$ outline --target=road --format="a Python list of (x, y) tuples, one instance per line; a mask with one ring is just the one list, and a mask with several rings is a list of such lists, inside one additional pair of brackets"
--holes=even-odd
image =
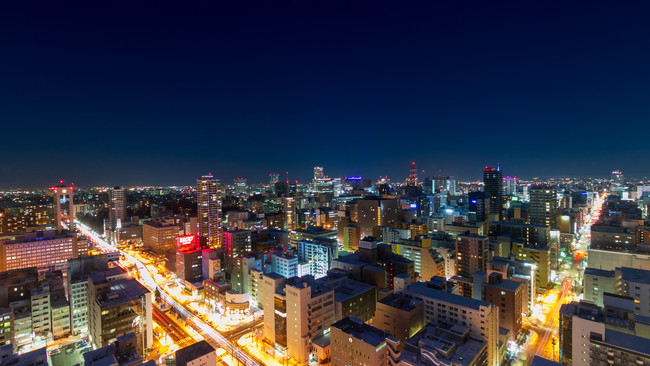
[[(581, 280), (587, 259), (586, 253), (590, 243), (590, 226), (598, 220), (606, 194), (596, 197), (591, 211), (586, 216), (583, 225), (579, 228), (577, 237), (571, 245), (572, 252), (577, 253), (575, 257), (569, 256), (565, 259), (565, 263), (560, 266), (560, 277), (562, 284), (560, 290), (546, 292), (545, 299), (552, 299), (548, 301), (544, 301), (542, 305), (542, 318), (528, 318), (525, 328), (534, 331), (538, 337), (531, 338), (533, 343), (527, 343), (523, 350), (527, 357), (521, 363), (529, 366), (532, 361), (532, 354), (551, 360), (558, 361), (559, 335), (559, 314), (562, 304), (568, 303), (575, 298), (573, 283)], [(555, 345), (552, 344), (555, 339)]]
[(216, 348), (222, 348), (241, 363), (247, 366), (262, 366), (255, 359), (236, 346), (214, 329), (200, 319), (170, 296), (165, 290), (155, 282), (151, 274), (144, 264), (140, 261), (126, 252), (118, 249), (111, 245), (85, 225), (76, 220), (78, 230), (97, 246), (107, 252), (120, 252), (127, 260), (136, 265), (140, 276), (140, 282), (145, 286), (153, 293), (158, 289), (163, 300), (168, 304), (174, 308), (177, 313), (187, 320), (197, 332), (203, 336), (206, 341)]

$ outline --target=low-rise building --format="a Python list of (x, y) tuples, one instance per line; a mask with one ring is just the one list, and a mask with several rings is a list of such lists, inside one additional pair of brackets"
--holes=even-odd
[(415, 335), (424, 325), (424, 305), (422, 301), (415, 299), (409, 298), (401, 294), (392, 294), (382, 299), (377, 302), (375, 315), (372, 324), (376, 327), (389, 333), (399, 340), (403, 342)]
[(352, 317), (346, 317), (331, 325), (330, 335), (331, 349), (331, 362), (332, 366), (358, 365), (372, 365), (383, 366), (394, 365), (399, 354), (400, 341), (387, 332), (364, 323), (359, 319)]

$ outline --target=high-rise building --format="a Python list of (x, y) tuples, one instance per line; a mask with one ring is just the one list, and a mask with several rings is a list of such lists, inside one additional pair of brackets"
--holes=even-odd
[(488, 302), (457, 295), (436, 289), (423, 282), (419, 282), (411, 284), (403, 293), (408, 297), (422, 301), (424, 305), (425, 323), (449, 323), (466, 327), (470, 336), (483, 340), (487, 342), (487, 365), (493, 366), (498, 365), (499, 323), (498, 306)]
[(296, 202), (294, 197), (283, 197), (283, 203), (284, 223), (285, 230), (294, 230), (296, 227)]
[(234, 260), (244, 255), (252, 250), (251, 237), (251, 230), (230, 230), (223, 233), (223, 247), (225, 251), (227, 261), (229, 262), (228, 265), (232, 265)]
[(134, 279), (119, 279), (111, 280), (100, 274), (89, 276), (88, 285), (88, 320), (90, 339), (95, 348), (105, 347), (118, 337), (132, 332), (136, 334), (138, 342), (138, 349), (150, 348), (153, 344), (152, 319), (152, 293)]
[(210, 174), (202, 177), (197, 180), (197, 196), (198, 218), (198, 233), (206, 238), (207, 245), (214, 249), (221, 248), (222, 234), (222, 225), (221, 218), (222, 214), (221, 187), (220, 181), (216, 179)]
[(279, 174), (275, 173), (270, 173), (269, 176), (269, 185), (272, 187), (274, 187), (275, 183), (278, 183), (279, 179)]
[(554, 229), (557, 225), (557, 215), (556, 211), (557, 205), (557, 188), (544, 185), (534, 184), (529, 187), (530, 202), (529, 211), (529, 216), (530, 224), (548, 226)]
[(101, 255), (87, 256), (69, 260), (67, 264), (67, 286), (69, 295), (70, 315), (70, 329), (73, 335), (84, 337), (88, 335), (88, 281), (90, 275), (97, 274), (102, 274), (109, 281), (127, 278), (127, 272), (118, 267), (109, 268), (109, 264), (110, 258), (109, 254), (99, 254)]
[(193, 235), (186, 236), (179, 236), (177, 239), (177, 246), (175, 262), (175, 272), (180, 279), (193, 283), (201, 282), (203, 279), (203, 271), (202, 266), (203, 262), (202, 257), (202, 248), (200, 248), (197, 237)]
[(126, 222), (127, 218), (125, 188), (117, 186), (109, 189), (109, 202), (110, 206), (109, 219), (109, 229), (113, 230), (122, 226), (122, 224)]
[(309, 263), (311, 274), (316, 278), (320, 278), (326, 276), (328, 271), (332, 265), (332, 260), (338, 257), (338, 246), (336, 243), (318, 242), (307, 240), (302, 240), (298, 242), (298, 260)]
[(179, 234), (179, 227), (170, 223), (164, 221), (152, 220), (143, 223), (142, 230), (143, 246), (157, 254), (165, 254), (174, 253), (176, 249), (176, 239)]
[(4, 271), (31, 267), (46, 268), (53, 268), (59, 270), (65, 270), (66, 264), (68, 259), (77, 258), (80, 252), (77, 242), (76, 234), (57, 234), (52, 230), (26, 233), (13, 239), (0, 240), (0, 271)]
[(515, 195), (517, 194), (517, 177), (512, 177), (508, 176), (503, 178), (503, 190), (504, 194), (508, 196)]
[(62, 180), (59, 185), (51, 188), (54, 193), (54, 202), (56, 209), (56, 217), (57, 229), (59, 232), (65, 228), (70, 230), (74, 230), (75, 223), (74, 196), (74, 185), (65, 185)]
[(335, 316), (334, 301), (334, 291), (321, 285), (307, 277), (303, 278), (295, 277), (287, 279), (275, 273), (264, 274), (263, 291), (263, 307), (266, 315), (264, 319), (264, 337), (269, 343), (287, 349), (287, 354), (298, 363), (303, 363), (309, 360), (312, 341), (327, 334)]
[(397, 218), (398, 203), (396, 199), (388, 199), (376, 197), (365, 197), (365, 198), (357, 200), (358, 220), (358, 225), (360, 229), (360, 237), (372, 236), (374, 226), (390, 226)]
[(616, 170), (611, 173), (611, 184), (617, 187), (622, 187), (625, 183), (625, 181), (623, 173), (619, 170)]
[(502, 221), (502, 213), (504, 201), (503, 200), (503, 185), (502, 172), (497, 168), (493, 168), (485, 167), (483, 179), (484, 181), (484, 187), (485, 199), (489, 200), (489, 205), (485, 208), (488, 208), (488, 216), (491, 221)]
[(458, 235), (456, 240), (457, 270), (457, 275), (466, 278), (473, 278), (475, 272), (480, 271), (485, 272), (487, 268), (487, 263), (489, 259), (489, 238), (486, 236), (472, 235)]

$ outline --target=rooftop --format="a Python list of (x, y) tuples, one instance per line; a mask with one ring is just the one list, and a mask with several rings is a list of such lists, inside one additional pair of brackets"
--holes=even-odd
[(471, 298), (453, 294), (438, 290), (427, 286), (427, 283), (421, 282), (417, 282), (410, 285), (404, 292), (406, 294), (416, 295), (430, 298), (464, 307), (470, 308), (475, 310), (479, 310), (486, 307), (490, 308), (494, 306), (494, 305), (488, 302)]
[(615, 271), (618, 277), (619, 272), (622, 280), (627, 281), (644, 284), (646, 285), (650, 285), (650, 271), (645, 270), (626, 267), (617, 267)]
[(411, 299), (403, 295), (399, 294), (393, 294), (384, 298), (378, 302), (385, 305), (402, 310), (406, 311), (410, 311), (416, 308), (422, 304), (422, 301), (415, 299)]
[(604, 270), (590, 267), (586, 267), (584, 271), (584, 275), (588, 275), (600, 277), (614, 277), (615, 275), (615, 271)]
[(215, 351), (215, 349), (209, 344), (204, 340), (183, 348), (175, 352), (176, 362), (176, 366), (185, 366), (191, 361)]
[(331, 327), (337, 329), (351, 337), (356, 338), (376, 348), (384, 342), (388, 337), (393, 338), (389, 333), (364, 323), (360, 319), (353, 317), (346, 317), (331, 325)]

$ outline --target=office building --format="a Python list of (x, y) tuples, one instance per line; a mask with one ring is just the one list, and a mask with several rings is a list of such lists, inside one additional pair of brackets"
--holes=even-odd
[(356, 201), (358, 219), (357, 224), (360, 229), (360, 237), (371, 236), (373, 233), (373, 228), (376, 226), (390, 226), (397, 218), (398, 203), (396, 199), (391, 199), (375, 197), (365, 197)]
[(334, 303), (334, 291), (321, 285), (307, 277), (303, 278), (295, 277), (287, 279), (275, 273), (271, 273), (264, 276), (263, 294), (263, 301), (265, 314), (271, 314), (264, 317), (264, 338), (268, 343), (287, 349), (287, 354), (299, 364), (308, 361), (311, 351), (311, 341), (327, 334), (335, 316)]
[(148, 249), (159, 255), (173, 254), (176, 250), (176, 239), (179, 234), (179, 227), (173, 224), (164, 221), (156, 220), (152, 220), (143, 223), (142, 227), (143, 243), (144, 248)]
[(402, 292), (405, 296), (422, 301), (424, 305), (424, 311), (425, 323), (439, 323), (446, 322), (460, 325), (469, 329), (469, 335), (487, 342), (487, 365), (498, 365), (499, 320), (498, 307), (491, 303), (484, 301), (453, 294), (430, 287), (428, 283), (418, 282), (412, 284)]
[(392, 294), (376, 302), (376, 310), (372, 324), (378, 328), (389, 333), (402, 342), (406, 341), (417, 333), (424, 325), (424, 305), (422, 301), (415, 299), (409, 298), (401, 294)]
[(206, 238), (207, 244), (211, 249), (221, 248), (222, 234), (222, 224), (221, 220), (222, 214), (222, 194), (221, 183), (210, 174), (202, 177), (197, 180), (197, 197), (198, 219), (198, 234)]
[(310, 269), (310, 273), (316, 278), (327, 276), (327, 271), (332, 267), (332, 260), (338, 258), (338, 246), (336, 243), (318, 242), (307, 240), (302, 240), (297, 242), (298, 250), (298, 260), (309, 263)]
[(361, 231), (358, 225), (354, 224), (355, 223), (351, 223), (343, 227), (343, 244), (344, 250), (350, 252), (354, 252), (358, 249), (359, 243), (361, 239)]
[(288, 231), (295, 230), (297, 225), (296, 220), (297, 222), (296, 213), (296, 202), (295, 197), (282, 197), (282, 210), (284, 214), (284, 229)]
[(615, 293), (624, 296), (628, 296), (634, 299), (634, 312), (635, 316), (650, 317), (650, 271), (646, 270), (624, 267), (619, 267), (614, 270), (615, 286)]
[(420, 331), (406, 342), (398, 360), (400, 366), (441, 365), (467, 366), (480, 365), (490, 365), (488, 355), (488, 341), (472, 336), (468, 327), (449, 322), (441, 321), (442, 322), (428, 324)]
[(522, 243), (513, 243), (512, 252), (518, 260), (528, 261), (533, 263), (535, 267), (535, 281), (537, 288), (547, 288), (551, 274), (551, 250), (549, 246), (535, 245), (526, 245)]
[(473, 235), (458, 235), (456, 241), (456, 255), (457, 275), (466, 278), (472, 278), (475, 272), (480, 271), (486, 272), (487, 264), (489, 260), (489, 239), (487, 236)]
[(199, 283), (203, 281), (203, 270), (202, 266), (203, 262), (202, 253), (203, 253), (198, 241), (198, 237), (193, 235), (187, 236), (179, 236), (177, 239), (177, 246), (175, 263), (176, 275), (183, 280), (193, 283)]
[(534, 304), (536, 291), (535, 278), (535, 266), (533, 262), (519, 260), (512, 256), (506, 257), (495, 257), (488, 262), (487, 275), (489, 276), (493, 273), (500, 273), (504, 279), (508, 279), (522, 283), (522, 308), (521, 313), (528, 314), (532, 311)]
[(109, 230), (114, 230), (121, 227), (127, 221), (126, 198), (125, 188), (117, 186), (113, 187), (109, 190), (109, 225)]
[(603, 305), (603, 295), (606, 293), (616, 293), (616, 278), (614, 270), (604, 270), (588, 267), (584, 269), (583, 280), (583, 296), (584, 300), (592, 302), (601, 308)]
[(151, 348), (153, 344), (152, 319), (152, 293), (134, 279), (122, 279), (108, 280), (104, 274), (94, 274), (89, 277), (88, 284), (88, 323), (90, 342), (97, 348), (104, 347), (119, 337), (129, 333), (134, 332), (137, 338), (138, 345), (137, 349)]
[(555, 187), (543, 185), (535, 184), (530, 186), (529, 191), (530, 198), (529, 213), (529, 218), (530, 224), (536, 225), (547, 226), (553, 228), (557, 227), (557, 215), (556, 211), (558, 203), (557, 196), (557, 190)]
[(482, 299), (498, 306), (499, 316), (499, 326), (509, 330), (513, 341), (519, 333), (522, 327), (522, 314), (524, 298), (523, 292), (524, 286), (521, 282), (504, 279), (501, 273), (493, 273), (487, 277), (487, 282), (481, 285), (482, 295)]
[[(247, 230), (231, 230), (223, 232), (223, 246), (225, 253), (225, 257), (228, 261), (232, 261), (248, 253), (252, 250), (251, 235), (251, 231)], [(232, 265), (232, 262), (227, 264)]]
[(567, 365), (583, 366), (592, 365), (643, 365), (650, 362), (650, 341), (648, 337), (650, 326), (647, 317), (634, 315), (635, 305), (634, 299), (630, 297), (611, 294), (605, 294), (603, 298), (604, 307), (600, 308), (594, 304), (585, 301), (563, 304), (560, 309), (559, 350), (560, 362)]
[(352, 317), (346, 317), (331, 325), (330, 341), (332, 358), (331, 361), (332, 366), (360, 365), (368, 365), (387, 366), (396, 364), (397, 358), (399, 354), (400, 341), (387, 332), (364, 323), (359, 319)]
[(502, 172), (498, 169), (486, 167), (483, 176), (484, 188), (483, 190), (485, 194), (484, 198), (490, 202), (486, 206), (486, 213), (490, 221), (502, 221), (502, 212), (504, 203), (503, 196), (503, 187)]
[(431, 247), (431, 238), (427, 237), (421, 237), (417, 240), (399, 240), (395, 242), (390, 242), (393, 252), (414, 262), (414, 270), (421, 279), (428, 280), (435, 276), (446, 276), (446, 261), (443, 255), (434, 248)]
[(13, 239), (8, 239), (0, 241), (0, 271), (7, 271), (17, 269), (32, 267), (43, 269), (53, 268), (55, 270), (61, 270), (65, 271), (67, 261), (73, 258), (77, 258), (80, 252), (77, 242), (76, 234), (72, 233), (68, 234), (58, 234), (53, 231), (40, 231), (34, 232), (26, 233)]

